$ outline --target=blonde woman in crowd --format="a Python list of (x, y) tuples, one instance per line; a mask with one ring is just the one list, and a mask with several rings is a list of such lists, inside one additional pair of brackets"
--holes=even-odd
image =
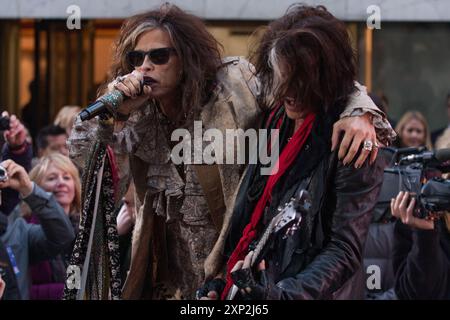
[(81, 110), (82, 109), (78, 106), (72, 105), (69, 105), (62, 107), (55, 118), (54, 125), (58, 125), (63, 128), (67, 130), (67, 135), (70, 136), (74, 121), (75, 121), (76, 117)]
[(430, 133), (429, 127), (426, 119), (420, 112), (416, 111), (410, 111), (405, 113), (399, 121), (395, 129), (398, 135), (397, 144), (398, 142), (398, 147), (416, 147), (425, 146), (429, 150), (433, 149), (432, 148)]
[[(69, 158), (58, 153), (53, 153), (41, 159), (37, 166), (33, 168), (29, 175), (31, 180), (48, 192), (52, 192), (58, 203), (63, 209), (65, 213), (69, 218), (75, 233), (77, 235), (80, 216), (81, 190), (80, 178), (76, 167)], [(39, 300), (44, 299), (58, 300), (62, 298), (66, 271), (72, 249), (71, 245), (64, 253), (53, 259), (40, 262), (31, 267), (31, 271), (32, 285), (30, 293), (30, 299), (35, 299)], [(37, 216), (30, 213), (25, 215), (27, 222), (34, 224), (39, 224), (39, 220)]]

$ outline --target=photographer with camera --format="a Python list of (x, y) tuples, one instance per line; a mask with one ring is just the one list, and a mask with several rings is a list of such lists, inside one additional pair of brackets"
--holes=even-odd
[[(32, 146), (27, 140), (27, 132), (25, 127), (15, 115), (8, 116), (10, 115), (6, 111), (2, 113), (1, 122), (2, 124), (0, 130), (4, 130), (3, 135), (6, 142), (3, 146), (2, 151), (2, 161), (10, 159), (26, 169), (27, 173), (31, 169), (31, 165), (33, 154)], [(0, 211), (7, 215), (11, 212), (20, 201), (18, 192), (10, 188), (2, 189)]]
[[(27, 223), (20, 215), (18, 211), (8, 217), (8, 222), (6, 230), (0, 239), (9, 250), (8, 252), (10, 260), (15, 272), (21, 298), (28, 300), (31, 281), (29, 267), (33, 263), (53, 258), (71, 246), (75, 236), (73, 228), (69, 219), (53, 194), (45, 192), (41, 187), (31, 181), (27, 173), (23, 167), (11, 160), (7, 160), (0, 163), (3, 174), (0, 183), (0, 189), (9, 187), (19, 192), (22, 199), (29, 206), (31, 210), (39, 219), (41, 225), (31, 224)], [(4, 220), (5, 216), (0, 213)]]
[[(384, 180), (378, 200), (374, 210), (365, 246), (364, 257), (364, 267), (366, 271), (366, 299), (373, 300), (388, 300), (397, 299), (394, 288), (395, 276), (393, 268), (392, 253), (394, 249), (394, 231), (396, 218), (392, 216), (390, 209), (390, 200), (399, 193), (399, 172), (403, 173), (400, 181), (407, 182), (409, 177), (414, 177), (415, 181), (419, 181), (422, 174), (428, 178), (434, 175), (440, 175), (439, 171), (422, 163), (403, 162), (399, 165), (400, 160), (415, 155), (423, 155), (431, 148), (429, 126), (425, 118), (420, 112), (411, 111), (405, 113), (399, 121), (396, 127), (398, 138), (395, 144), (397, 148), (380, 148), (379, 157), (383, 159), (385, 166)], [(374, 278), (373, 267), (378, 267), (380, 277)], [(423, 172), (419, 167), (425, 166)]]
[(410, 192), (400, 192), (395, 199), (391, 199), (391, 209), (393, 216), (399, 218), (395, 225), (394, 238), (393, 263), (395, 275), (395, 293), (399, 299), (450, 299), (450, 214), (446, 213), (437, 220), (417, 218), (416, 198), (410, 198)]

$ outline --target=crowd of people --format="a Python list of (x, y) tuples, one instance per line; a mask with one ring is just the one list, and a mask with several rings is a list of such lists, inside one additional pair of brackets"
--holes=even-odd
[[(69, 157), (67, 141), (76, 116), (81, 108), (74, 106), (67, 106), (62, 108), (55, 119), (55, 123), (41, 129), (34, 140), (29, 136), (27, 128), (23, 125), (16, 115), (2, 114), (10, 120), (10, 128), (2, 133), (5, 141), (2, 147), (2, 160), (0, 165), (5, 171), (8, 178), (0, 183), (2, 201), (0, 209), (0, 293), (3, 299), (59, 300), (63, 298), (63, 291), (66, 280), (66, 273), (79, 225), (81, 210), (81, 188), (80, 175), (83, 169), (76, 167)], [(126, 199), (127, 205), (122, 208), (118, 225), (123, 234), (129, 233), (133, 223), (133, 211), (130, 205), (132, 196), (128, 195)]]
[[(383, 184), (383, 171), (391, 160), (391, 150), (408, 147), (442, 148), (450, 146), (450, 128), (431, 135), (425, 117), (416, 111), (406, 113), (392, 129), (383, 101), (357, 82), (355, 58), (346, 26), (323, 7), (294, 5), (280, 18), (269, 24), (250, 62), (242, 57), (222, 57), (219, 43), (209, 32), (201, 19), (168, 3), (159, 8), (126, 19), (121, 29), (107, 81), (99, 90), (98, 96), (115, 91), (128, 98), (104, 115), (85, 121), (79, 119), (77, 106), (63, 107), (52, 125), (42, 128), (33, 140), (17, 116), (4, 113), (10, 120), (10, 129), (5, 131), (1, 165), (7, 177), (0, 182), (2, 197), (0, 218), (0, 296), (4, 299), (62, 299), (68, 268), (82, 221), (81, 174), (89, 178), (97, 160), (92, 151), (99, 142), (111, 148), (114, 165), (101, 167), (117, 179), (118, 206), (114, 209), (119, 240), (121, 277), (121, 297), (125, 299), (236, 299), (241, 300), (296, 299), (450, 299), (450, 221), (448, 213), (434, 220), (420, 219), (414, 215), (415, 202), (407, 192), (401, 192), (384, 208), (376, 206)], [(200, 165), (187, 161), (179, 165), (171, 161), (172, 131), (182, 127), (193, 133), (195, 120), (202, 120), (203, 128), (228, 129), (278, 129), (279, 151), (276, 168), (268, 175), (261, 174), (264, 164), (216, 164)], [(274, 227), (284, 204), (301, 195), (304, 204), (295, 223), (287, 229)], [(381, 284), (369, 288), (366, 269), (374, 264), (381, 269)], [(262, 147), (271, 150), (272, 136)], [(450, 94), (448, 110), (450, 124)]]

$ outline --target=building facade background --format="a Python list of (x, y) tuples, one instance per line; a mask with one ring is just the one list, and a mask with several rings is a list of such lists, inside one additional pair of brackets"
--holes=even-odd
[[(75, 104), (84, 107), (93, 99), (97, 87), (105, 78), (111, 59), (113, 45), (123, 19), (134, 14), (159, 5), (164, 1), (126, 0), (119, 1), (109, 0), (0, 0), (0, 102), (0, 108), (19, 114), (26, 104), (33, 103), (39, 127), (49, 123), (62, 105)], [(389, 100), (390, 117), (398, 119), (406, 110), (420, 110), (425, 114), (433, 129), (446, 124), (446, 97), (450, 89), (450, 1), (442, 0), (384, 0), (330, 0), (325, 1), (302, 1), (314, 5), (323, 4), (335, 15), (346, 22), (358, 57), (359, 80), (367, 85), (372, 92), (385, 95)], [(231, 0), (185, 0), (171, 2), (204, 18), (210, 31), (224, 46), (224, 55), (239, 55), (248, 56), (265, 25), (271, 20), (281, 16), (293, 1)], [(70, 15), (68, 8), (72, 5), (78, 5), (81, 16), (81, 30), (69, 30), (65, 22)], [(368, 30), (366, 23), (372, 12), (367, 10), (372, 4), (380, 7), (381, 29)]]

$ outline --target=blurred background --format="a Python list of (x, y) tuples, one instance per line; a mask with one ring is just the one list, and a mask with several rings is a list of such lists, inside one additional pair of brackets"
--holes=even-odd
[[(146, 0), (0, 0), (0, 109), (20, 115), (25, 111), (34, 123), (27, 123), (32, 135), (52, 120), (60, 108), (65, 105), (79, 105), (84, 107), (95, 98), (96, 89), (105, 78), (111, 58), (114, 41), (119, 31), (123, 19), (137, 13), (160, 5), (164, 1)], [(450, 0), (391, 0), (387, 1), (329, 0), (325, 1), (302, 1), (308, 4), (323, 4), (336, 16), (346, 22), (358, 57), (359, 81), (363, 83), (373, 92), (384, 99), (390, 118), (397, 119), (406, 111), (414, 109), (425, 113), (432, 130), (447, 125), (447, 95), (450, 91)], [(210, 31), (224, 45), (224, 55), (248, 55), (262, 29), (269, 21), (282, 15), (293, 1), (273, 0), (187, 0), (171, 2), (205, 19)], [(371, 13), (366, 12), (370, 5), (380, 6), (381, 29), (368, 29), (366, 22)], [(70, 30), (66, 23), (71, 13), (67, 8), (72, 5), (79, 6), (81, 17), (81, 29)]]

